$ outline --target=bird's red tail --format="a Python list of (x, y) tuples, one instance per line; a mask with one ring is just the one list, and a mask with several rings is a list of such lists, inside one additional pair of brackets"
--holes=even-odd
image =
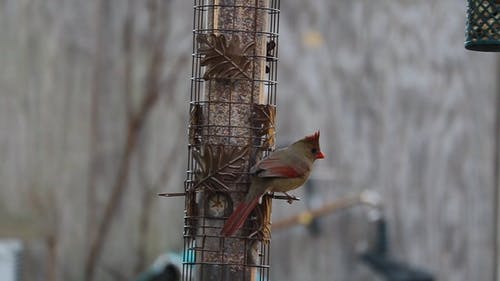
[(241, 202), (227, 220), (223, 227), (222, 232), (221, 230), (222, 235), (226, 236), (230, 236), (234, 234), (244, 223), (246, 219), (250, 214), (251, 212), (259, 202), (259, 197), (258, 197), (249, 202)]

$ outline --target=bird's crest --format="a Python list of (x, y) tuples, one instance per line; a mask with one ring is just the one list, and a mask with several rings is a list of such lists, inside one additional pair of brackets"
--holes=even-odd
[(313, 134), (305, 137), (305, 140), (312, 143), (316, 145), (319, 145), (319, 141), (320, 133), (321, 132), (317, 131)]

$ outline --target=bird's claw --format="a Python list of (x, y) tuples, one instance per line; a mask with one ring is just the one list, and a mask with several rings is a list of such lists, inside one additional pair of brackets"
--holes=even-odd
[(249, 237), (247, 238), (251, 238), (256, 235), (261, 231), (259, 230), (257, 230), (253, 232), (249, 235)]

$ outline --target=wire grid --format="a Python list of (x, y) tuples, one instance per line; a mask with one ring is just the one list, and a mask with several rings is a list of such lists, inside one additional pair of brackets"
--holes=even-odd
[(500, 52), (500, 0), (468, 0), (466, 31), (466, 37), (465, 46), (467, 49), (479, 51), (493, 51)]
[[(182, 281), (237, 280), (269, 280), (269, 235), (248, 235), (259, 230), (259, 212), (235, 236), (221, 237), (220, 232), (225, 220), (232, 212), (234, 203), (241, 201), (245, 194), (249, 185), (248, 171), (257, 159), (274, 149), (274, 123), (276, 98), (278, 50), (279, 11), (279, 0), (194, 0), (190, 117), (187, 173), (185, 185), (184, 248)], [(236, 75), (224, 77), (226, 70), (207, 77), (211, 66), (203, 62), (210, 54), (204, 53), (200, 38), (208, 38), (214, 41), (203, 41), (213, 43), (223, 36), (227, 47), (236, 42), (240, 42), (240, 47), (249, 44), (254, 44), (250, 51), (233, 57), (236, 62), (249, 60), (248, 68)], [(217, 170), (215, 166), (220, 165), (224, 158), (237, 160), (225, 166), (220, 174), (200, 174), (200, 170)], [(271, 198), (264, 196), (263, 201), (270, 213)], [(220, 208), (215, 208), (214, 202), (221, 202)], [(211, 159), (206, 163), (200, 163), (200, 159)], [(215, 63), (212, 70), (219, 66)]]

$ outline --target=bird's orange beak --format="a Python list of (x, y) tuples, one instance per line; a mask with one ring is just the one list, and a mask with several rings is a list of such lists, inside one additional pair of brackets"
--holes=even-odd
[(318, 159), (324, 159), (325, 157), (325, 155), (320, 151), (318, 152), (317, 152), (315, 156), (317, 160)]

